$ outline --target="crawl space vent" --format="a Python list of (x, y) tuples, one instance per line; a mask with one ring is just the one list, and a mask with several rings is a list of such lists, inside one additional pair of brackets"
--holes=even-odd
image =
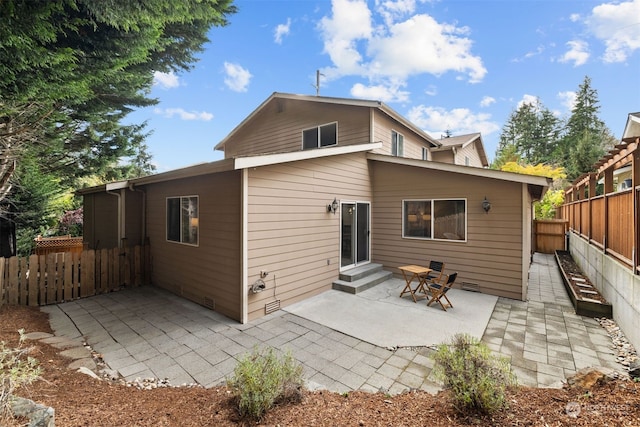
[(479, 285), (474, 283), (466, 282), (462, 282), (461, 289), (463, 290), (475, 292), (480, 292)]
[(214, 310), (215, 306), (215, 303), (213, 299), (208, 297), (204, 297), (203, 304), (206, 307), (212, 309), (210, 310)]
[(269, 314), (276, 311), (280, 309), (280, 300), (275, 300), (275, 301), (265, 304), (265, 314)]

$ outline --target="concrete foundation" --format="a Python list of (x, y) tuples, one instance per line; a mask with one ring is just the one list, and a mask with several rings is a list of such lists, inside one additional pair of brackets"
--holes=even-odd
[(613, 317), (629, 341), (640, 351), (640, 276), (633, 274), (633, 270), (618, 262), (612, 257), (605, 255), (603, 251), (595, 246), (589, 244), (588, 241), (572, 232), (569, 238), (569, 249), (576, 263), (589, 278), (599, 291), (613, 306)]

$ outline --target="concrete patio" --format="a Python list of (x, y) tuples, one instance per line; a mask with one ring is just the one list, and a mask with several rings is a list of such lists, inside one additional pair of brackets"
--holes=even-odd
[(198, 383), (207, 387), (218, 385), (233, 372), (237, 359), (257, 346), (268, 346), (291, 351), (304, 368), (304, 374), (310, 388), (325, 388), (338, 393), (358, 389), (396, 394), (412, 388), (435, 392), (441, 387), (431, 377), (432, 363), (429, 346), (442, 342), (457, 332), (466, 332), (483, 339), (493, 351), (509, 358), (521, 384), (535, 386), (547, 386), (555, 384), (582, 367), (596, 365), (622, 369), (615, 361), (610, 338), (595, 320), (576, 315), (566, 295), (553, 256), (535, 254), (529, 277), (529, 301), (524, 302), (453, 289), (450, 298), (455, 307), (444, 312), (437, 304), (427, 308), (424, 300), (414, 303), (409, 297), (398, 298), (404, 282), (395, 278), (357, 295), (330, 291), (244, 325), (160, 289), (143, 287), (41, 308), (50, 314), (51, 325), (57, 335), (80, 341), (84, 338), (97, 351), (101, 353), (107, 365), (129, 380), (148, 377), (167, 378), (173, 384)]

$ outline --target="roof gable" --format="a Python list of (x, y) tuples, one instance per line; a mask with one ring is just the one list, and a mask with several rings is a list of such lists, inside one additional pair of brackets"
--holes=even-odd
[(264, 112), (270, 108), (279, 108), (278, 102), (285, 100), (291, 100), (312, 103), (330, 104), (358, 108), (377, 109), (395, 121), (410, 129), (426, 141), (433, 147), (439, 147), (440, 143), (414, 124), (405, 118), (388, 106), (380, 101), (330, 97), (289, 94), (275, 92), (253, 111), (221, 141), (215, 147), (216, 150), (223, 150), (225, 146), (229, 142), (255, 119)]
[(455, 149), (465, 148), (470, 145), (475, 144), (475, 148), (484, 167), (489, 167), (489, 162), (484, 147), (484, 146), (480, 132), (462, 135), (442, 138), (437, 141), (441, 144), (441, 147), (435, 149), (432, 151), (447, 151)]

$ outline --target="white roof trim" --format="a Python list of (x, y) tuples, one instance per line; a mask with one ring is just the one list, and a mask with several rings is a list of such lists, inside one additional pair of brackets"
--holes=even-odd
[(445, 163), (412, 159), (369, 153), (366, 157), (371, 160), (429, 169), (454, 173), (495, 179), (547, 187), (551, 184), (551, 178), (500, 171), (476, 167), (449, 164)]
[(107, 192), (121, 189), (127, 189), (129, 185), (129, 181), (118, 181), (116, 182), (108, 183), (104, 186)]
[(353, 145), (330, 147), (292, 152), (243, 157), (234, 159), (234, 170), (242, 169), (283, 163), (337, 155), (368, 151), (382, 148), (382, 142)]

